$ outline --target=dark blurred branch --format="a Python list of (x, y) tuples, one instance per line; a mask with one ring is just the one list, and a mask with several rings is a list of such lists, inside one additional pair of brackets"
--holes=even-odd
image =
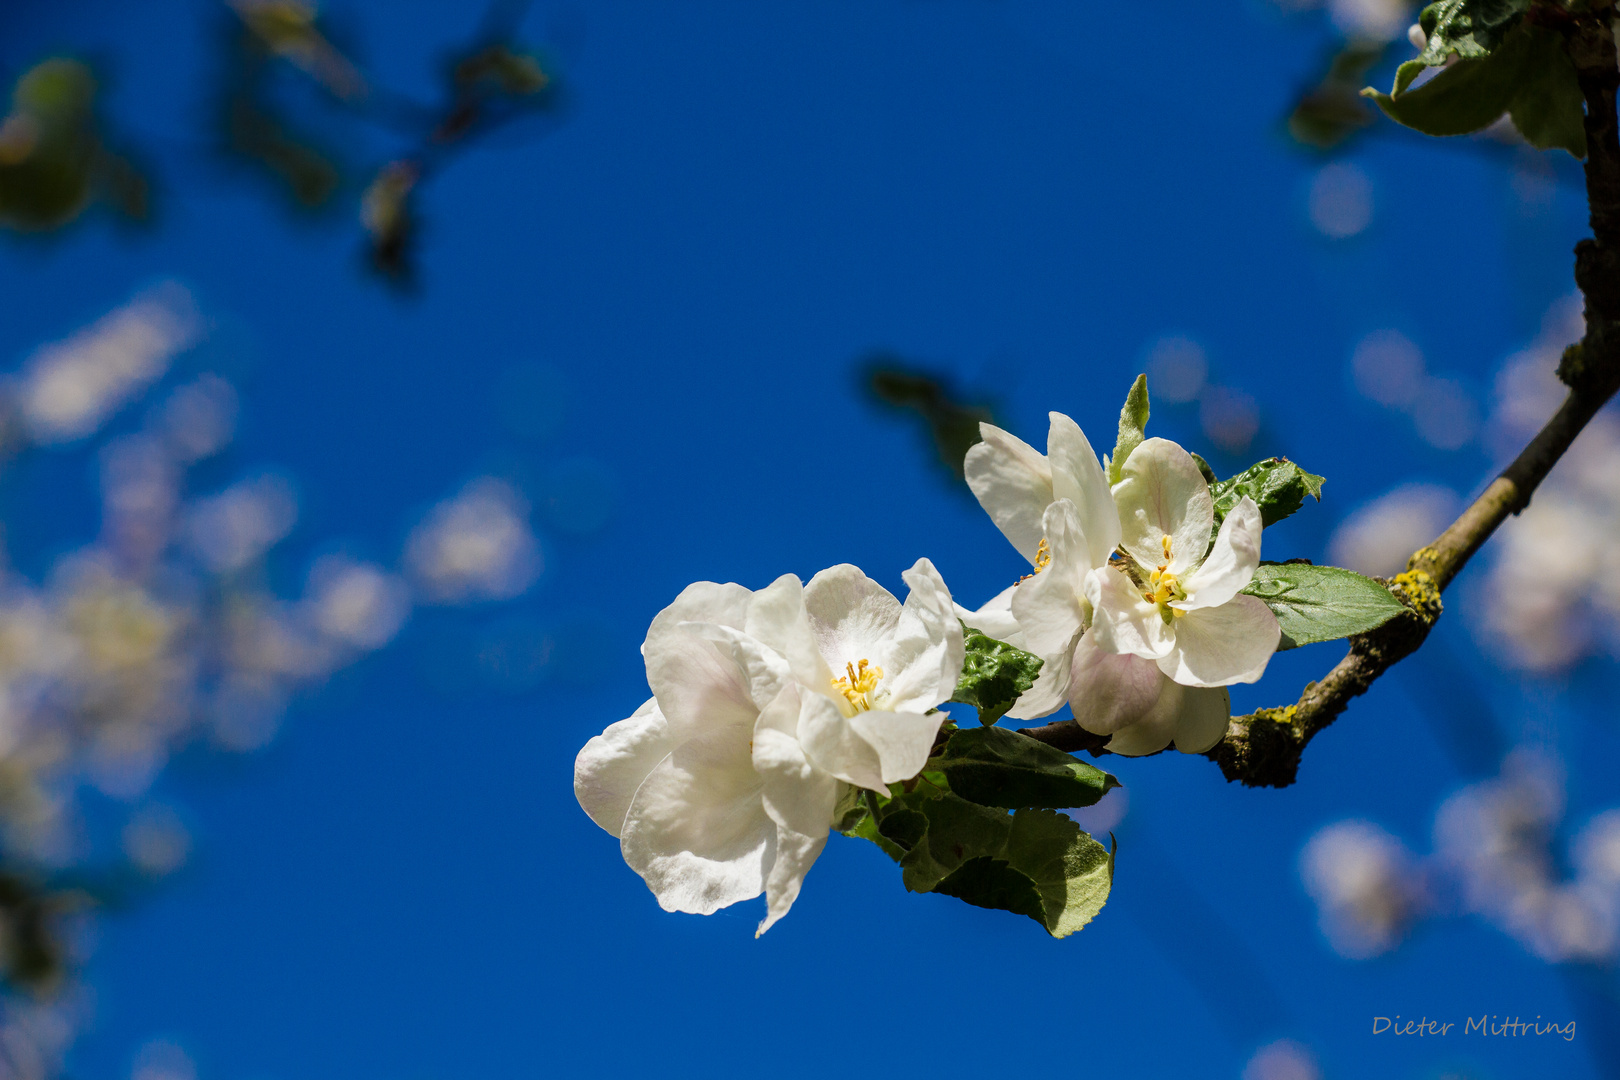
[[(1566, 46), (1577, 71), (1586, 106), (1585, 125), (1588, 147), (1585, 175), (1593, 236), (1576, 244), (1575, 278), (1585, 300), (1586, 331), (1582, 341), (1566, 350), (1557, 374), (1571, 388), (1565, 402), (1518, 456), (1434, 542), (1414, 553), (1405, 571), (1387, 584), (1409, 611), (1368, 634), (1351, 637), (1349, 653), (1322, 680), (1308, 684), (1296, 704), (1231, 718), (1224, 740), (1204, 755), (1217, 762), (1228, 779), (1250, 786), (1284, 787), (1294, 782), (1305, 746), (1392, 666), (1421, 646), (1441, 611), (1440, 594), (1509, 515), (1523, 511), (1534, 492), (1592, 418), (1620, 389), (1620, 131), (1616, 101), (1620, 72), (1609, 22), (1611, 4), (1605, 1), (1569, 23)], [(1101, 740), (1069, 721), (1028, 729), (1023, 733), (1063, 749), (1102, 753)]]
[(868, 358), (863, 365), (863, 382), (868, 393), (882, 405), (916, 414), (923, 422), (939, 460), (960, 480), (964, 478), (964, 460), (969, 447), (980, 441), (979, 423), (994, 421), (993, 411), (988, 405), (963, 402), (959, 393), (945, 377), (912, 367), (902, 357), (883, 352)]

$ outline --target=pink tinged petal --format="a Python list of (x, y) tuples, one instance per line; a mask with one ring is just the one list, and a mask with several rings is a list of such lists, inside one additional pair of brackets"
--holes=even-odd
[(1053, 713), (1065, 703), (1069, 692), (1071, 666), (1075, 644), (1072, 640), (1052, 654), (1040, 656), (1043, 662), (1036, 681), (1029, 690), (1024, 692), (1005, 716), (1019, 720), (1037, 719)]
[(1204, 562), (1179, 582), (1186, 594), (1184, 600), (1171, 602), (1173, 607), (1191, 610), (1224, 605), (1239, 593), (1252, 579), (1260, 560), (1262, 521), (1258, 508), (1250, 497), (1244, 496), (1223, 521), (1213, 546)]
[(1070, 685), (1069, 699), (1075, 718), (1083, 728), (1091, 733), (1112, 735), (1134, 725), (1159, 719), (1160, 714), (1173, 711), (1175, 703), (1162, 701), (1168, 688), (1179, 699), (1181, 688), (1164, 677), (1153, 660), (1129, 654), (1110, 654), (1097, 647), (1094, 634), (1088, 633), (1079, 641), (1075, 654)]
[(884, 795), (888, 795), (881, 759), (877, 749), (857, 733), (835, 703), (829, 698), (816, 693), (803, 693), (797, 733), (798, 740), (811, 764), (843, 781)]
[[(1087, 580), (1087, 595), (1094, 608), (1092, 627), (1097, 648), (1107, 653), (1127, 653), (1155, 660), (1169, 653), (1176, 638), (1155, 604), (1148, 602), (1122, 570), (1108, 566), (1094, 571)], [(1135, 460), (1134, 451), (1129, 460)]]
[(1112, 753), (1130, 757), (1151, 755), (1164, 750), (1174, 739), (1176, 721), (1173, 705), (1178, 702), (1184, 689), (1166, 679), (1167, 689), (1162, 696), (1160, 705), (1142, 720), (1115, 733), (1104, 747)]
[(808, 685), (821, 685), (831, 682), (832, 675), (818, 648), (805, 606), (803, 585), (796, 576), (789, 574), (779, 578), (768, 587), (753, 594), (747, 609), (745, 632), (785, 658), (795, 676)]
[(956, 615), (960, 621), (994, 639), (1020, 648), (1024, 648), (1022, 631), (1011, 611), (1011, 601), (1017, 587), (1016, 583), (1004, 590), (976, 611), (971, 611), (958, 603), (953, 605)]
[(670, 727), (672, 738), (678, 743), (710, 729), (738, 724), (751, 726), (757, 713), (746, 677), (730, 657), (684, 622), (712, 623), (740, 629), (744, 624), (749, 591), (740, 586), (700, 582), (685, 589), (673, 604), (659, 613), (650, 626), (643, 650), (649, 685)]
[(1223, 606), (1190, 611), (1175, 619), (1175, 647), (1159, 661), (1160, 670), (1182, 685), (1210, 687), (1253, 682), (1260, 678), (1280, 639), (1280, 628), (1274, 615), (1264, 603), (1255, 597), (1240, 594)]
[(1054, 499), (1052, 471), (1045, 457), (1026, 443), (994, 425), (980, 423), (982, 441), (969, 449), (964, 464), (966, 482), (992, 520), (1019, 552), (1033, 565), (1041, 536), (1041, 519), (1045, 509)]
[(1213, 748), (1226, 734), (1230, 717), (1230, 701), (1229, 692), (1225, 686), (1212, 688), (1186, 687), (1183, 692), (1183, 703), (1175, 727), (1175, 745), (1179, 751), (1189, 754), (1201, 754)]
[(657, 709), (655, 699), (649, 699), (630, 717), (612, 724), (601, 734), (590, 739), (575, 760), (574, 791), (581, 806), (594, 822), (617, 838), (621, 833), (625, 817), (637, 789), (652, 770), (670, 753), (672, 746), (664, 717)]
[(929, 714), (872, 710), (858, 713), (847, 721), (853, 731), (876, 750), (880, 765), (881, 778), (885, 785), (911, 779), (921, 771), (929, 756), (938, 731), (949, 715), (939, 711)]
[(628, 864), (641, 875), (665, 910), (704, 914), (761, 894), (775, 856), (777, 827), (762, 807), (762, 781), (753, 768), (748, 744), (751, 726), (710, 732), (677, 746), (642, 782), (626, 815), (620, 847)]
[(1082, 531), (1088, 542), (1089, 554), (1087, 569), (1104, 565), (1120, 541), (1119, 518), (1108, 481), (1095, 452), (1077, 424), (1065, 414), (1054, 412), (1049, 414), (1048, 458), (1051, 470), (1053, 493), (1056, 499), (1069, 499), (1077, 509)]
[(1172, 554), (1168, 568), (1178, 575), (1197, 565), (1205, 556), (1214, 522), (1213, 503), (1207, 483), (1192, 458), (1181, 446), (1161, 438), (1151, 438), (1141, 443), (1125, 462), (1120, 482), (1112, 488), (1121, 527), (1122, 545), (1141, 566), (1151, 570), (1165, 563), (1163, 540), (1170, 537)]
[(1020, 582), (1012, 597), (1012, 612), (1024, 634), (1026, 650), (1044, 658), (1071, 647), (1088, 619), (1085, 581), (1090, 572), (1089, 552), (1074, 504), (1067, 499), (1060, 499), (1045, 511), (1044, 522), (1051, 558), (1044, 570)]
[(824, 848), (828, 839), (827, 831), (811, 836), (779, 829), (777, 840), (775, 859), (766, 880), (767, 915), (756, 930), (756, 938), (762, 935), (788, 912), (799, 894), (805, 876)]
[[(876, 660), (880, 647), (893, 637), (901, 620), (902, 606), (889, 592), (853, 565), (842, 564), (818, 572), (804, 588), (804, 601), (810, 625), (818, 650), (830, 667), (832, 679), (842, 675), (846, 664), (864, 659)], [(821, 691), (834, 693), (830, 684)]]

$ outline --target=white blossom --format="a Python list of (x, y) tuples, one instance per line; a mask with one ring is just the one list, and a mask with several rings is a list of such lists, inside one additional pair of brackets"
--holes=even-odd
[(1223, 736), (1230, 709), (1225, 689), (1180, 686), (1149, 659), (1106, 652), (1091, 629), (1094, 607), (1088, 584), (1096, 573), (1122, 576), (1106, 569), (1122, 534), (1118, 510), (1100, 462), (1080, 428), (1067, 415), (1051, 413), (1047, 456), (998, 428), (981, 424), (984, 441), (970, 450), (966, 460), (967, 482), (997, 525), (1036, 571), (976, 612), (958, 612), (963, 620), (990, 635), (1042, 657), (1039, 680), (1008, 713), (1014, 718), (1028, 719), (1051, 714), (1068, 701), (1078, 722), (1088, 731), (1111, 736), (1107, 749), (1127, 756), (1154, 753), (1173, 742), (1184, 752), (1203, 753)]
[(1135, 567), (1104, 568), (1087, 581), (1088, 597), (1096, 608), (1096, 643), (1103, 652), (1129, 654), (1154, 660), (1165, 675), (1186, 686), (1209, 687), (1257, 681), (1280, 640), (1280, 627), (1270, 609), (1258, 599), (1240, 592), (1252, 579), (1259, 562), (1262, 521), (1257, 505), (1246, 495), (1227, 514), (1211, 545), (1214, 516), (1210, 488), (1192, 458), (1181, 446), (1163, 439), (1148, 439), (1130, 455), (1113, 490), (1122, 529), (1121, 546)]
[(923, 559), (904, 577), (913, 590), (904, 605), (853, 566), (835, 566), (804, 584), (790, 574), (755, 594), (738, 585), (694, 584), (655, 618), (642, 650), (654, 698), (586, 744), (575, 763), (575, 795), (594, 821), (620, 839), (624, 859), (645, 881), (665, 910), (704, 914), (765, 893), (768, 911), (757, 932), (762, 934), (792, 907), (806, 874), (825, 844), (836, 806), (850, 784), (887, 794), (889, 784), (912, 778), (923, 768), (945, 714), (933, 708), (951, 696), (963, 662), (962, 636), (949, 594), (932, 565)]

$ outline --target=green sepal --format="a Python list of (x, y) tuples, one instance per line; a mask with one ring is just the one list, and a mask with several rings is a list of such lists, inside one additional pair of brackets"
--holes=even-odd
[[(1506, 113), (1525, 140), (1540, 149), (1563, 148), (1579, 159), (1586, 157), (1583, 100), (1574, 69), (1557, 31), (1523, 22), (1518, 13), (1512, 26), (1499, 34), (1504, 22), (1458, 37), (1432, 41), (1423, 56), (1400, 65), (1390, 94), (1368, 88), (1361, 91), (1397, 122), (1427, 134), (1442, 136), (1470, 134), (1489, 126)], [(1459, 58), (1422, 85), (1412, 89), (1413, 82), (1424, 69), (1441, 64), (1453, 53)], [(1447, 0), (1453, 8), (1462, 0)]]
[(1307, 496), (1320, 500), (1324, 477), (1306, 472), (1294, 463), (1278, 456), (1259, 462), (1240, 474), (1211, 485), (1216, 527), (1246, 494), (1253, 499), (1260, 511), (1263, 526), (1269, 526), (1289, 516), (1299, 509)]
[(1037, 921), (1054, 937), (1065, 937), (1087, 924), (1105, 904), (1112, 884), (1114, 855), (1065, 815), (1046, 809), (1022, 809), (1013, 814), (972, 803), (938, 785), (918, 782), (911, 792), (896, 790), (893, 798), (872, 797), (875, 806), (870, 816), (885, 852), (898, 850), (903, 882), (910, 892), (941, 892), (977, 906), (1016, 912)]
[(1150, 415), (1149, 398), (1145, 374), (1139, 374), (1132, 385), (1120, 414), (1116, 444), (1112, 455), (1106, 461), (1109, 483), (1120, 482), (1124, 465), (1131, 452), (1144, 441), (1146, 425)]
[(1207, 483), (1213, 488), (1219, 481), (1214, 471), (1205, 458), (1195, 452), (1188, 452)]
[(957, 687), (950, 700), (978, 708), (981, 725), (992, 725), (1016, 703), (1018, 697), (1034, 685), (1043, 662), (1039, 657), (992, 638), (980, 631), (964, 624), (965, 659)]
[(1061, 809), (1094, 805), (1111, 788), (1121, 786), (1114, 776), (1072, 756), (1029, 737), (1007, 729), (981, 727), (956, 731), (926, 768), (942, 773), (952, 792), (979, 805), (1010, 809), (1023, 808)]
[(1342, 568), (1296, 563), (1262, 563), (1243, 592), (1263, 600), (1277, 617), (1283, 636), (1279, 649), (1337, 639), (1371, 631), (1407, 609), (1383, 584)]

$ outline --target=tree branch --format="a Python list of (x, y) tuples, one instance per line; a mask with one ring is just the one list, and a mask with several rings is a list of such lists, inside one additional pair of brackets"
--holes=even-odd
[[(1575, 278), (1585, 300), (1586, 330), (1581, 342), (1567, 349), (1557, 371), (1571, 391), (1561, 407), (1517, 457), (1435, 541), (1413, 554), (1404, 573), (1385, 583), (1409, 610), (1367, 634), (1350, 637), (1350, 651), (1322, 680), (1308, 684), (1296, 704), (1233, 717), (1222, 741), (1204, 755), (1219, 764), (1226, 778), (1250, 786), (1285, 787), (1294, 781), (1305, 746), (1392, 666), (1421, 646), (1441, 612), (1440, 594), (1509, 515), (1519, 513), (1529, 504), (1532, 494), (1594, 416), (1620, 388), (1620, 129), (1616, 101), (1620, 72), (1609, 22), (1611, 4), (1605, 2), (1568, 24), (1566, 42), (1586, 104), (1587, 157), (1584, 166), (1593, 236), (1576, 244)], [(1068, 752), (1106, 753), (1107, 736), (1093, 735), (1071, 720), (1020, 730), (1024, 734)]]

